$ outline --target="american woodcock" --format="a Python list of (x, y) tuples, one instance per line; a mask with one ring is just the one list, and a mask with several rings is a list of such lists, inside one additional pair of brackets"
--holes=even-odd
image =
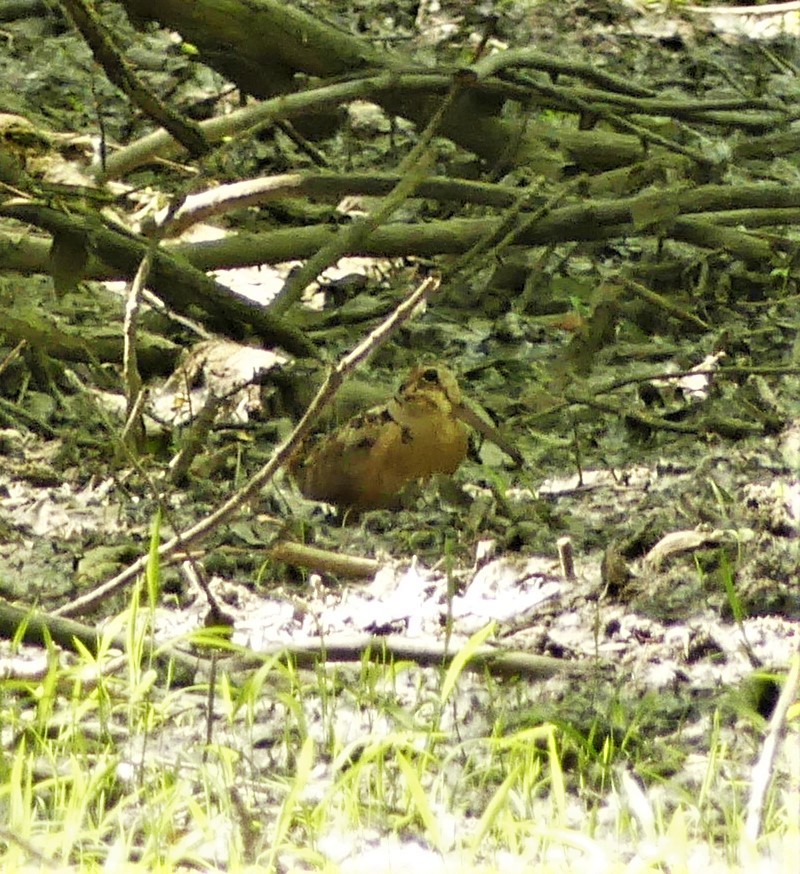
[(397, 506), (399, 492), (410, 482), (429, 479), (435, 473), (452, 474), (465, 458), (468, 447), (468, 424), (496, 443), (519, 464), (523, 463), (522, 457), (500, 434), (465, 405), (455, 375), (444, 366), (431, 364), (414, 369), (390, 401), (353, 418), (329, 435), (302, 445), (287, 465), (304, 496), (358, 511)]

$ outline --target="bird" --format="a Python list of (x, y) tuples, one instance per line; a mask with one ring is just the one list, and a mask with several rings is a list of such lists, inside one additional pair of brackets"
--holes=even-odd
[(464, 402), (456, 377), (447, 367), (439, 364), (426, 364), (413, 369), (390, 400), (352, 418), (333, 432), (302, 443), (286, 465), (305, 497), (357, 512), (400, 506), (400, 493), (411, 482), (428, 479), (435, 474), (453, 474), (467, 455), (470, 425), (495, 442), (520, 465), (523, 457), (490, 425), (477, 416)]

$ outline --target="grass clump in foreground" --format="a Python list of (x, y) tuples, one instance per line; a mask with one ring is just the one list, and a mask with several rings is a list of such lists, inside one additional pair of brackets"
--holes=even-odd
[[(797, 708), (788, 707), (782, 729), (790, 734), (775, 765), (753, 840), (751, 764), (759, 750), (763, 723), (726, 725), (719, 708), (689, 726), (664, 719), (657, 696), (627, 703), (620, 693), (600, 707), (601, 683), (591, 690), (593, 718), (579, 717), (562, 690), (558, 704), (520, 681), (499, 683), (463, 673), (472, 648), (486, 641), (490, 628), (475, 636), (446, 670), (425, 672), (410, 662), (379, 666), (365, 657), (360, 665), (301, 671), (275, 657), (239, 677), (217, 669), (212, 696), (207, 683), (171, 690), (148, 658), (158, 586), (157, 569), (147, 577), (147, 610), (140, 607), (138, 589), (125, 612), (108, 624), (98, 653), (67, 658), (49, 646), (35, 675), (0, 681), (2, 752), (0, 759), (0, 870), (71, 870), (344, 871), (357, 862), (375, 871), (390, 870), (543, 871), (583, 870), (588, 863), (597, 871), (734, 870), (789, 870), (800, 844), (800, 762)], [(118, 633), (128, 636), (125, 656), (107, 646)], [(205, 630), (201, 639), (231, 649), (224, 636)]]

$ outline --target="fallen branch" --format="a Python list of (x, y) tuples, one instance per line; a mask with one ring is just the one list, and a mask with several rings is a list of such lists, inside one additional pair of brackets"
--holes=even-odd
[[(434, 640), (413, 640), (400, 636), (358, 635), (360, 636), (328, 638), (297, 644), (280, 645), (235, 658), (233, 664), (227, 666), (233, 670), (252, 668), (271, 658), (288, 658), (301, 668), (313, 668), (321, 662), (359, 662), (366, 656), (372, 661), (383, 663), (393, 661), (411, 661), (422, 667), (447, 667), (458, 654), (458, 649)], [(466, 666), (468, 670), (506, 677), (515, 676), (541, 680), (560, 675), (580, 675), (588, 672), (588, 666), (582, 663), (484, 645), (475, 650)]]

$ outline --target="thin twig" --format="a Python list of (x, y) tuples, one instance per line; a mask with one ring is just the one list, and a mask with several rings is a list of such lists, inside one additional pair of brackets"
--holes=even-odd
[[(410, 317), (417, 306), (438, 288), (439, 278), (428, 277), (419, 286), (384, 322), (373, 331), (334, 367), (289, 438), (276, 448), (268, 462), (237, 492), (220, 507), (190, 528), (178, 534), (159, 547), (159, 556), (163, 559), (180, 549), (185, 551), (229, 520), (270, 481), (273, 476), (287, 461), (310, 431), (313, 424), (326, 406), (330, 404), (347, 376), (374, 351), (380, 346)], [(144, 555), (116, 576), (102, 585), (53, 611), (54, 615), (73, 616), (92, 609), (111, 594), (117, 591), (143, 571), (150, 558)]]
[(171, 108), (137, 77), (93, 7), (85, 0), (61, 0), (61, 5), (91, 50), (95, 60), (104, 70), (110, 81), (124, 92), (137, 107), (167, 130), (185, 149), (195, 156), (200, 156), (209, 150), (199, 123), (182, 116)]
[(740, 853), (745, 853), (754, 846), (760, 832), (766, 795), (773, 772), (773, 768), (781, 737), (786, 727), (786, 718), (789, 707), (796, 700), (800, 683), (800, 646), (792, 658), (790, 669), (770, 721), (768, 732), (764, 740), (759, 758), (752, 771), (750, 796), (747, 807), (747, 812)]
[[(137, 330), (143, 292), (151, 269), (157, 244), (157, 240), (152, 240), (146, 250), (131, 284), (126, 299), (123, 324), (123, 375), (127, 404), (126, 440), (131, 435), (142, 435), (144, 431), (143, 423), (139, 417), (142, 406), (142, 379), (140, 374), (136, 349)], [(129, 445), (133, 449), (136, 444), (135, 438)], [(133, 413), (138, 406), (139, 413)]]
[(281, 539), (269, 548), (267, 554), (273, 560), (286, 562), (296, 566), (308, 568), (319, 573), (328, 573), (341, 577), (358, 579), (372, 577), (379, 570), (381, 563), (377, 560), (325, 550)]
[(280, 317), (299, 300), (306, 289), (323, 271), (349, 253), (358, 250), (374, 231), (387, 221), (407, 199), (414, 195), (419, 186), (432, 171), (436, 155), (433, 145), (433, 138), (439, 130), (442, 120), (461, 93), (463, 86), (461, 79), (456, 76), (448, 93), (426, 126), (412, 150), (405, 156), (398, 169), (399, 180), (390, 193), (367, 215), (356, 220), (350, 225), (342, 228), (330, 242), (319, 250), (296, 271), (289, 276), (281, 289), (270, 303), (270, 311)]

